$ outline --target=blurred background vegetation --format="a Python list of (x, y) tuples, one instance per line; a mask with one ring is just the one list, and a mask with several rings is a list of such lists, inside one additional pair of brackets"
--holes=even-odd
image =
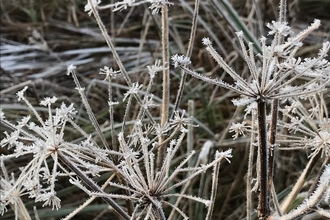
[[(46, 96), (55, 96), (59, 98), (58, 103), (75, 103), (76, 108), (80, 110), (78, 120), (82, 128), (92, 134), (93, 129), (83, 108), (72, 79), (66, 75), (66, 67), (71, 64), (76, 65), (82, 85), (86, 87), (89, 100), (99, 121), (104, 127), (108, 126), (107, 92), (106, 87), (98, 73), (100, 68), (107, 66), (118, 69), (93, 17), (89, 17), (84, 11), (85, 0), (12, 0), (1, 2), (1, 71), (0, 75), (1, 107), (8, 118), (17, 119), (27, 114), (28, 108), (23, 104), (17, 102), (15, 93), (26, 85), (29, 86), (27, 93), (32, 104), (36, 105)], [(233, 121), (242, 120), (243, 111), (233, 106), (231, 102), (235, 95), (225, 90), (188, 77), (182, 102), (180, 108), (187, 109), (187, 100), (195, 100), (195, 119), (200, 128), (195, 128), (194, 145), (195, 150), (199, 151), (207, 139), (215, 143), (213, 151), (234, 148), (232, 163), (221, 166), (217, 201), (213, 219), (243, 219), (245, 215), (245, 178), (247, 163), (247, 150), (248, 138), (244, 137), (233, 140), (227, 130)], [(255, 41), (255, 50), (258, 51), (258, 40), (262, 35), (267, 36), (266, 24), (277, 18), (278, 0), (209, 0), (201, 2), (196, 39), (192, 57), (192, 68), (207, 75), (220, 78), (228, 77), (211, 58), (200, 42), (203, 37), (209, 37), (218, 51), (231, 66), (241, 74), (250, 74), (244, 64), (234, 32), (243, 29), (249, 41)], [(109, 10), (100, 13), (121, 58), (133, 81), (144, 83), (148, 81), (147, 65), (151, 65), (161, 56), (160, 33), (160, 17), (151, 15), (148, 4), (113, 13)], [(316, 55), (323, 41), (330, 40), (330, 0), (289, 0), (287, 14), (289, 23), (295, 32), (303, 30), (316, 18), (321, 20), (322, 27), (305, 40), (305, 46), (298, 54), (303, 57)], [(190, 31), (194, 1), (190, 0), (175, 0), (169, 9), (170, 39), (170, 54), (186, 54)], [(277, 155), (275, 185), (280, 198), (286, 194), (307, 161), (305, 152), (282, 152)], [(58, 211), (51, 211), (37, 203), (37, 209), (41, 219), (60, 219), (82, 203), (85, 193), (69, 185), (68, 181), (59, 179), (58, 184), (59, 196), (62, 200), (62, 208)], [(117, 219), (101, 200), (97, 200), (74, 219)], [(207, 173), (196, 181), (192, 190), (201, 196), (209, 194), (207, 190), (203, 191), (203, 186), (211, 180), (211, 176)], [(174, 102), (180, 79), (180, 72), (171, 68), (171, 102)], [(115, 82), (114, 92), (116, 100), (121, 100), (126, 89), (126, 84), (120, 76)], [(115, 106), (115, 120), (120, 123), (124, 113), (125, 103)], [(8, 163), (9, 173), (24, 164), (27, 157)], [(156, 85), (152, 93), (161, 98), (161, 85)], [(26, 206), (32, 214), (34, 203), (26, 198)], [(14, 219), (12, 209), (1, 218)], [(202, 206), (197, 206), (200, 214), (206, 211)], [(80, 137), (72, 131), (72, 141)], [(1, 154), (5, 154), (7, 149), (0, 148)], [(195, 214), (193, 219), (204, 219)], [(108, 176), (102, 176), (99, 181), (104, 180)], [(132, 109), (132, 119), (136, 112)], [(3, 132), (6, 128), (1, 128), (1, 138)], [(110, 2), (103, 0), (102, 5)], [(160, 74), (157, 82), (161, 82)]]

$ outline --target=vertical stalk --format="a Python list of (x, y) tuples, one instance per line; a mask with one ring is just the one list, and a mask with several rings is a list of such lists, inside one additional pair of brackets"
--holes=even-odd
[[(272, 191), (273, 180), (274, 174), (274, 158), (275, 148), (276, 136), (276, 132), (278, 117), (278, 109), (279, 101), (278, 99), (274, 99), (272, 105), (271, 114), (270, 135), (269, 141), (270, 143), (269, 153), (268, 168), (269, 169), (268, 176), (268, 192)], [(279, 18), (278, 18), (280, 22), (286, 22), (286, 0), (282, 0), (280, 1), (279, 12)], [(281, 45), (283, 42), (283, 37), (281, 34), (277, 33), (275, 35), (274, 41), (275, 41), (277, 45)], [(277, 57), (278, 61), (279, 62), (283, 61), (282, 58)], [(274, 202), (278, 198), (273, 198)], [(276, 204), (276, 202), (273, 203)]]
[[(272, 188), (274, 173), (274, 158), (275, 148), (276, 136), (276, 132), (278, 116), (278, 106), (279, 102), (278, 99), (274, 99), (272, 105), (271, 115), (270, 134), (269, 142), (271, 147), (269, 149), (268, 168), (269, 169), (268, 176), (268, 191), (270, 192)], [(272, 198), (275, 199), (277, 198)]]
[[(131, 89), (132, 86), (132, 82), (128, 75), (128, 74), (119, 56), (111, 39), (103, 22), (102, 21), (100, 16), (92, 1), (93, 0), (88, 0), (88, 2), (91, 7), (91, 9), (93, 13), (97, 23), (106, 42), (111, 51), (116, 62), (127, 84)], [(146, 113), (150, 121), (151, 120), (154, 124), (154, 120), (149, 111), (148, 109), (146, 112)], [(139, 104), (142, 104), (142, 101), (140, 97), (136, 94), (132, 95), (135, 97)]]
[[(277, 199), (274, 187), (273, 188), (274, 168), (274, 163), (275, 163), (274, 159), (276, 139), (276, 133), (278, 117), (278, 109), (279, 101), (278, 99), (274, 99), (272, 103), (271, 115), (270, 134), (269, 140), (270, 146), (269, 150), (268, 167), (269, 170), (268, 175), (268, 192), (274, 192), (272, 195), (275, 207), (277, 207), (278, 202)], [(285, 23), (286, 21), (286, 0), (282, 0), (280, 1), (279, 12), (279, 21)], [(280, 45), (283, 43), (283, 37), (278, 31), (275, 35), (274, 40), (275, 44)], [(277, 62), (281, 63), (283, 59), (276, 56)], [(278, 210), (279, 213), (282, 210)]]
[[(188, 126), (187, 141), (187, 155), (189, 155), (189, 153), (193, 151), (194, 139), (194, 127), (192, 126)], [(188, 116), (193, 118), (195, 109), (194, 100), (188, 100)], [(189, 218), (192, 219), (195, 212), (193, 207), (193, 203), (190, 199), (189, 201), (188, 207)], [(192, 160), (189, 160), (188, 163), (188, 167), (193, 167), (194, 165)], [(191, 195), (193, 195), (193, 187), (189, 187), (188, 192)], [(212, 202), (211, 206), (213, 204)]]
[(272, 103), (271, 115), (270, 134), (269, 141), (270, 145), (269, 149), (268, 168), (268, 192), (271, 192), (271, 196), (275, 209), (279, 216), (283, 214), (278, 201), (273, 181), (274, 177), (275, 156), (276, 148), (276, 133), (278, 117), (278, 111), (279, 101), (278, 99), (274, 99)]
[[(186, 57), (190, 58), (192, 54), (194, 41), (195, 39), (196, 31), (197, 27), (197, 23), (199, 8), (199, 4), (200, 0), (195, 0), (195, 8), (193, 13), (193, 17), (190, 35), (188, 46), (186, 54)], [(183, 70), (181, 70), (181, 78), (179, 88), (177, 94), (177, 95), (174, 106), (174, 110), (172, 113), (171, 118), (175, 117), (174, 116), (174, 111), (178, 109), (182, 98), (184, 85), (186, 81), (187, 75), (187, 73)], [(180, 1), (182, 5), (187, 4), (184, 0), (180, 0)]]
[(212, 181), (211, 195), (210, 196), (211, 204), (208, 208), (207, 217), (206, 215), (205, 220), (211, 220), (214, 208), (215, 201), (217, 192), (218, 185), (218, 181), (220, 166), (220, 162), (219, 162), (215, 164), (213, 168)]
[[(247, 189), (246, 191), (247, 195), (246, 208), (247, 206), (247, 220), (251, 220), (251, 216), (253, 204), (252, 197), (252, 186), (251, 188), (252, 174), (253, 164), (254, 152), (255, 134), (256, 133), (251, 133), (250, 145), (249, 150), (248, 168), (247, 177), (247, 181), (246, 185)], [(252, 113), (252, 130), (255, 130), (255, 119), (256, 121), (255, 113)]]
[[(162, 11), (162, 58), (164, 68), (163, 69), (163, 86), (162, 101), (163, 101), (160, 114), (161, 114), (161, 127), (164, 128), (168, 120), (169, 110), (169, 82), (170, 84), (169, 77), (170, 79), (169, 72), (169, 50), (168, 46), (169, 42), (168, 35), (168, 9), (166, 4), (164, 4), (163, 3), (161, 13)], [(157, 165), (158, 170), (162, 165), (164, 155), (165, 147), (167, 145), (161, 145), (158, 150)], [(165, 138), (165, 135), (161, 135), (159, 139), (159, 144), (161, 144)]]
[(258, 121), (258, 140), (260, 160), (260, 168), (259, 172), (260, 174), (260, 178), (259, 189), (260, 189), (258, 209), (258, 216), (260, 220), (264, 220), (268, 218), (270, 214), (269, 200), (268, 181), (268, 151), (267, 140), (266, 107), (266, 102), (262, 100), (259, 100), (258, 103), (257, 107)]
[[(187, 141), (187, 155), (189, 155), (189, 153), (193, 151), (194, 139), (194, 127), (192, 126), (188, 126)], [(195, 113), (195, 107), (194, 100), (188, 100), (188, 115), (189, 117), (193, 117)], [(189, 159), (188, 164), (189, 167), (193, 167), (193, 161)]]
[[(109, 110), (108, 108), (109, 113), (110, 127), (111, 131), (111, 135), (112, 147), (111, 147), (114, 151), (118, 151), (119, 149), (119, 148), (116, 143), (116, 139), (114, 127), (114, 110), (112, 102), (113, 101), (112, 88), (112, 84), (111, 77), (109, 77), (108, 90), (108, 100)], [(114, 161), (116, 165), (117, 161), (117, 157), (116, 156)]]

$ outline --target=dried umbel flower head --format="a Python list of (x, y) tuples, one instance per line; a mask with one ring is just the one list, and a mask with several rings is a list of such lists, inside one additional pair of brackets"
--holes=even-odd
[[(284, 147), (284, 149), (306, 149), (310, 150), (309, 157), (313, 157), (319, 154), (321, 158), (326, 158), (330, 156), (330, 121), (328, 113), (328, 109), (326, 105), (325, 106), (324, 94), (320, 93), (308, 98), (307, 102), (303, 102), (296, 98), (290, 98), (291, 105), (286, 105), (281, 111), (284, 117), (288, 117), (286, 121), (279, 121), (280, 125), (287, 129), (290, 134), (295, 134), (295, 136), (291, 135), (279, 135), (279, 141), (285, 144), (290, 144), (289, 148)], [(312, 108), (308, 108), (305, 106), (312, 106)]]
[[(266, 102), (273, 99), (283, 99), (294, 96), (305, 97), (321, 90), (330, 83), (330, 63), (325, 59), (330, 49), (330, 43), (325, 41), (317, 57), (313, 58), (306, 58), (303, 60), (295, 57), (296, 52), (302, 45), (302, 41), (314, 30), (318, 28), (320, 24), (320, 20), (315, 20), (307, 29), (292, 37), (285, 38), (291, 31), (286, 22), (275, 22), (267, 27), (271, 28), (269, 35), (275, 35), (271, 45), (267, 46), (265, 37), (261, 37), (262, 54), (259, 54), (257, 58), (254, 56), (253, 43), (248, 43), (248, 50), (244, 43), (242, 31), (236, 33), (238, 39), (241, 46), (246, 64), (249, 69), (251, 78), (244, 79), (232, 69), (214, 49), (209, 38), (204, 38), (202, 41), (207, 50), (219, 65), (222, 68), (233, 78), (235, 84), (229, 84), (220, 80), (210, 78), (195, 72), (187, 68), (187, 64), (191, 61), (186, 57), (178, 55), (173, 55), (172, 60), (175, 67), (179, 67), (188, 73), (206, 82), (229, 89), (241, 95), (242, 97), (233, 101), (235, 105), (239, 106), (248, 104), (257, 101)], [(306, 82), (306, 76), (310, 77)], [(302, 83), (297, 84), (298, 80)]]
[(27, 155), (31, 156), (32, 159), (21, 169), (18, 177), (13, 180), (8, 177), (4, 177), (2, 182), (1, 197), (2, 202), (1, 211), (3, 213), (7, 204), (17, 205), (18, 199), (13, 199), (14, 191), (19, 189), (21, 195), (28, 194), (30, 198), (34, 198), (36, 202), (41, 201), (55, 209), (60, 209), (60, 199), (56, 196), (55, 185), (59, 175), (69, 172), (60, 164), (58, 154), (60, 153), (72, 161), (75, 165), (91, 175), (97, 176), (101, 168), (94, 161), (105, 156), (104, 152), (96, 146), (90, 138), (79, 143), (71, 143), (65, 140), (65, 127), (70, 124), (77, 128), (79, 128), (72, 119), (77, 112), (72, 104), (68, 106), (63, 103), (53, 111), (52, 106), (56, 101), (57, 97), (48, 97), (39, 103), (48, 109), (48, 118), (43, 120), (36, 110), (24, 96), (27, 87), (17, 93), (18, 100), (22, 100), (27, 104), (37, 120), (37, 123), (31, 121), (30, 115), (23, 118), (17, 125), (13, 124), (5, 118), (4, 114), (1, 110), (1, 123), (12, 129), (11, 133), (4, 132), (6, 137), (1, 140), (1, 147), (6, 147), (13, 150), (13, 154), (1, 155), (1, 160), (2, 168), (4, 168), (3, 164), (8, 160)]
[[(249, 72), (245, 78), (232, 69), (214, 48), (209, 38), (204, 38), (202, 42), (211, 56), (217, 63), (232, 79), (233, 83), (211, 78), (193, 71), (186, 66), (190, 64), (190, 58), (176, 54), (172, 56), (173, 65), (180, 68), (184, 72), (189, 74), (208, 83), (228, 89), (240, 95), (239, 99), (232, 99), (233, 104), (237, 106), (246, 106), (244, 118), (251, 113), (252, 127), (246, 126), (246, 122), (232, 124), (230, 130), (234, 132), (234, 138), (251, 131), (250, 160), (253, 160), (254, 145), (258, 147), (257, 175), (257, 187), (259, 191), (258, 212), (259, 219), (269, 219), (271, 215), (270, 198), (274, 173), (274, 152), (278, 144), (276, 140), (279, 122), (279, 103), (302, 99), (311, 99), (315, 94), (322, 93), (330, 83), (330, 63), (326, 58), (330, 49), (330, 42), (324, 42), (316, 57), (303, 59), (297, 56), (297, 51), (302, 48), (304, 39), (320, 26), (320, 20), (315, 19), (311, 25), (299, 33), (294, 34), (285, 19), (286, 9), (286, 0), (280, 0), (279, 20), (267, 25), (270, 30), (267, 34), (272, 37), (270, 45), (266, 45), (267, 37), (261, 37), (260, 42), (261, 54), (254, 55), (254, 43), (245, 44), (243, 30), (236, 33), (246, 67)], [(329, 131), (322, 128), (313, 122), (315, 115), (318, 115), (316, 120), (320, 122), (328, 120), (327, 110), (314, 108), (308, 114), (308, 110), (297, 109), (293, 108), (295, 114), (288, 116), (291, 121), (283, 124), (288, 130), (308, 136), (303, 138), (297, 137), (287, 138), (292, 145), (310, 149), (312, 159), (321, 152), (321, 157), (329, 157)], [(249, 163), (248, 173), (249, 177), (247, 188), (247, 203), (251, 202), (251, 183), (252, 163)], [(251, 205), (247, 204), (247, 214), (250, 218)], [(277, 205), (276, 195), (273, 199)]]

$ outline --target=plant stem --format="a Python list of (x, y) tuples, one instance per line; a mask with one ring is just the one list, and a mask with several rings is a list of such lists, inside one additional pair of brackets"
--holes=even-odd
[(212, 185), (210, 198), (211, 202), (211, 204), (208, 208), (207, 215), (205, 218), (205, 220), (211, 220), (214, 208), (214, 206), (216, 198), (217, 191), (218, 185), (218, 181), (220, 165), (220, 162), (219, 162), (214, 165), (212, 177)]
[(260, 168), (259, 172), (260, 174), (260, 178), (259, 189), (260, 189), (258, 209), (258, 216), (260, 220), (262, 220), (267, 219), (270, 214), (269, 200), (268, 181), (268, 151), (267, 140), (266, 107), (266, 102), (262, 100), (259, 100), (258, 103), (257, 107), (258, 121), (258, 140), (260, 160)]
[[(196, 31), (197, 27), (197, 23), (199, 8), (199, 0), (195, 0), (195, 8), (193, 13), (193, 17), (191, 30), (190, 35), (189, 42), (186, 54), (186, 57), (190, 58), (192, 54), (194, 41), (195, 39)], [(181, 101), (182, 99), (183, 92), (185, 81), (186, 83), (187, 73), (183, 70), (181, 70), (181, 78), (179, 88), (177, 94), (177, 95), (174, 106), (174, 110), (172, 113), (171, 118), (175, 117), (174, 116), (174, 111), (178, 109)], [(180, 1), (182, 5), (187, 4), (184, 0), (180, 0)]]
[[(272, 105), (271, 114), (270, 135), (269, 141), (271, 146), (269, 150), (269, 154), (268, 167), (269, 171), (268, 176), (268, 191), (271, 192), (272, 188), (274, 173), (274, 158), (276, 137), (276, 133), (278, 117), (278, 111), (279, 101), (278, 99), (274, 99)], [(279, 16), (279, 21), (285, 23), (286, 21), (286, 0), (282, 0), (280, 1)], [(282, 44), (283, 42), (283, 37), (280, 33), (276, 33), (275, 39), (278, 45)], [(277, 57), (278, 61), (283, 61), (282, 58)], [(277, 200), (277, 198), (273, 198), (273, 200)], [(275, 201), (274, 204), (276, 203)]]
[(271, 115), (270, 134), (269, 142), (271, 146), (269, 149), (268, 168), (269, 172), (268, 173), (268, 191), (270, 192), (272, 188), (274, 173), (274, 158), (275, 150), (276, 134), (278, 115), (278, 106), (279, 102), (278, 99), (274, 99), (272, 105)]
[[(161, 127), (164, 128), (168, 120), (169, 110), (169, 93), (170, 83), (169, 62), (169, 51), (168, 44), (169, 46), (168, 31), (168, 8), (166, 4), (164, 4), (161, 11), (162, 15), (162, 49), (163, 67), (164, 65), (163, 74), (163, 92), (162, 97), (163, 101), (160, 114), (161, 114)], [(158, 148), (157, 167), (159, 170), (162, 165), (165, 149), (165, 145), (163, 145)], [(159, 143), (162, 143), (165, 138), (166, 138), (165, 135), (161, 135), (159, 139)]]
[[(93, 190), (100, 193), (105, 193), (102, 189), (101, 187), (100, 187), (92, 180), (85, 174), (76, 166), (69, 160), (67, 159), (65, 155), (63, 155), (59, 150), (58, 153), (58, 158), (69, 168), (85, 183)], [(131, 218), (130, 217), (115, 201), (108, 197), (102, 197), (103, 200), (108, 204), (120, 215), (126, 220), (128, 220)]]
[[(248, 168), (247, 175), (247, 182), (246, 186), (247, 192), (246, 190), (247, 198), (246, 204), (247, 216), (247, 220), (251, 220), (251, 216), (253, 204), (252, 197), (252, 189), (251, 184), (253, 175), (252, 174), (253, 164), (254, 152), (255, 134), (256, 133), (251, 133), (250, 145), (249, 150)], [(252, 113), (252, 130), (255, 130), (255, 122), (256, 118), (254, 113)]]

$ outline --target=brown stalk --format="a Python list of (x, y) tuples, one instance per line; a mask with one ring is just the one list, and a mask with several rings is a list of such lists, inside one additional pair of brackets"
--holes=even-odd
[[(162, 55), (164, 68), (163, 71), (163, 92), (162, 96), (163, 102), (161, 108), (161, 127), (164, 128), (168, 120), (169, 110), (169, 91), (170, 83), (169, 62), (169, 51), (168, 44), (169, 46), (168, 31), (168, 8), (166, 4), (164, 4), (161, 11), (162, 17)], [(163, 145), (158, 148), (157, 167), (157, 169), (160, 169), (162, 165), (164, 156), (165, 149), (165, 145)], [(165, 135), (161, 135), (159, 139), (159, 143), (162, 143), (165, 138), (166, 138)]]
[(258, 103), (257, 107), (258, 127), (258, 140), (260, 160), (260, 168), (259, 172), (260, 178), (259, 187), (260, 191), (259, 195), (258, 212), (258, 218), (261, 220), (266, 220), (270, 215), (269, 199), (268, 182), (268, 149), (267, 142), (266, 107), (266, 102), (262, 100), (259, 100)]

